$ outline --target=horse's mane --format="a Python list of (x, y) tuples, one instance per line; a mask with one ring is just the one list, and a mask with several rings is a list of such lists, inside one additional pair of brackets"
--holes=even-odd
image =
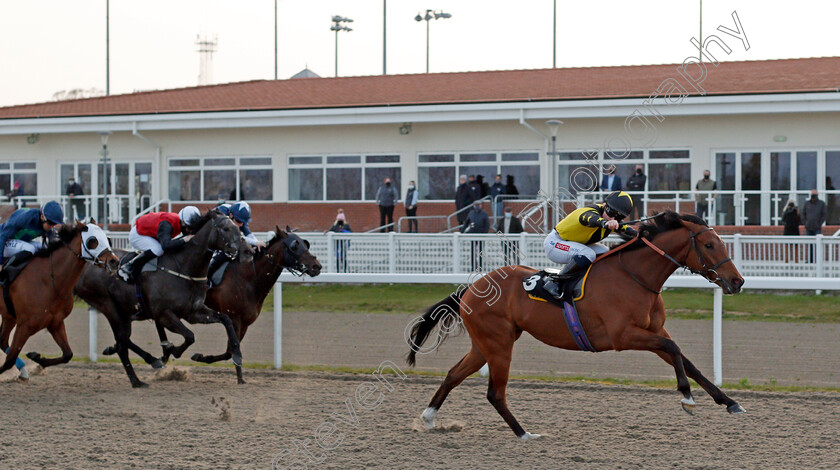
[(195, 232), (197, 233), (208, 221), (212, 220), (214, 214), (219, 215), (224, 215), (216, 209), (211, 209), (206, 212), (196, 224)]
[(58, 239), (52, 241), (45, 247), (39, 250), (35, 254), (35, 256), (42, 257), (46, 257), (69, 242), (78, 234), (83, 231), (84, 225), (80, 224), (65, 224), (58, 230)]
[[(648, 221), (641, 224), (638, 229), (640, 238), (644, 238), (652, 242), (657, 235), (683, 227), (683, 221), (703, 226), (708, 226), (704, 220), (694, 215), (690, 214), (682, 215), (673, 211), (664, 211)], [(640, 240), (635, 243), (627, 247), (626, 250), (631, 250), (646, 245)]]

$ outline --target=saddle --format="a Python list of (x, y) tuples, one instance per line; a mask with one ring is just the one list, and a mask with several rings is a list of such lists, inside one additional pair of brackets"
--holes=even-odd
[(224, 261), (209, 278), (210, 283), (209, 284), (209, 288), (211, 289), (221, 284), (223, 278), (227, 268), (231, 261)]
[(559, 300), (545, 290), (544, 284), (551, 279), (551, 274), (543, 270), (523, 278), (523, 288), (532, 300), (550, 303), (562, 309), (565, 322), (577, 345), (580, 349), (586, 351), (597, 352), (589, 341), (582, 326), (574, 302), (583, 299), (586, 279), (592, 266), (585, 271), (579, 271), (567, 279), (558, 279), (554, 276), (554, 282), (563, 282), (559, 287), (564, 294), (563, 300)]

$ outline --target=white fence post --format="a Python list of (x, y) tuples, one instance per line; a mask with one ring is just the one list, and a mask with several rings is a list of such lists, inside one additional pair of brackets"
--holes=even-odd
[(94, 308), (89, 308), (89, 358), (91, 362), (98, 362), (98, 347), (97, 343), (98, 325), (98, 313)]
[(821, 234), (817, 234), (815, 240), (816, 248), (815, 246), (816, 268), (816, 277), (824, 277), (824, 257), (825, 259), (824, 250), (825, 249), (824, 236)]
[(282, 282), (276, 282), (274, 290), (274, 368), (278, 369), (282, 368)]
[(455, 232), (452, 237), (453, 249), (453, 273), (460, 273), (461, 260), (460, 239), (460, 232)]
[(743, 259), (741, 235), (740, 233), (733, 234), (733, 250), (732, 257), (735, 264), (737, 268), (741, 269)]
[[(336, 273), (336, 249), (334, 241), (334, 232), (327, 232), (327, 248), (328, 252), (327, 259), (327, 268), (326, 272), (331, 273)], [(347, 257), (346, 251), (344, 254), (345, 258)]]
[(722, 308), (723, 292), (721, 288), (714, 288), (713, 338), (713, 355), (714, 383), (719, 386), (722, 385), (723, 380), (722, 373)]
[(388, 232), (389, 236), (389, 273), (396, 273), (396, 253), (395, 232)]
[(519, 248), (518, 246), (519, 259), (518, 264), (525, 265), (528, 256), (527, 253), (527, 243), (526, 234), (524, 231), (519, 234)]

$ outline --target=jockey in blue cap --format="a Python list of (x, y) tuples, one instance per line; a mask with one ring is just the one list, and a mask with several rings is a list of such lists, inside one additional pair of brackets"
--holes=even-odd
[(63, 224), (64, 214), (60, 205), (54, 201), (50, 201), (40, 209), (18, 209), (10, 217), (8, 221), (0, 225), (0, 244), (3, 248), (0, 254), (0, 270), (7, 258), (14, 257), (19, 261), (31, 258), (38, 249), (32, 240), (39, 237), (43, 238), (44, 244), (52, 238), (53, 230), (58, 228)]
[[(239, 228), (244, 240), (248, 242), (250, 245), (259, 249), (267, 245), (263, 242), (259, 241), (251, 231), (248, 225), (251, 220), (251, 212), (249, 204), (244, 201), (240, 201), (233, 204), (222, 204), (216, 207), (215, 209), (230, 217)], [(208, 271), (208, 284), (213, 287), (211, 279), (213, 275), (225, 261), (225, 257), (221, 252), (217, 252), (212, 259)]]

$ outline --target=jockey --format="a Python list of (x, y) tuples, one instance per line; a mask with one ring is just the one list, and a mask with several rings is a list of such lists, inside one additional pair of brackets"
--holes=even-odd
[[(222, 204), (216, 207), (215, 209), (230, 217), (239, 228), (245, 241), (249, 243), (252, 247), (262, 248), (267, 245), (263, 242), (259, 241), (251, 231), (248, 225), (251, 220), (251, 212), (250, 207), (246, 201), (240, 201), (234, 204)], [(210, 279), (214, 273), (218, 270), (225, 261), (225, 257), (221, 252), (217, 252), (212, 259), (208, 271), (208, 284), (213, 287)]]
[[(201, 212), (194, 206), (185, 206), (178, 214), (165, 212), (149, 213), (138, 218), (129, 235), (129, 240), (133, 247), (142, 252), (120, 268), (119, 274), (125, 281), (137, 280), (144, 264), (150, 260), (167, 252), (180, 249), (191, 239), (195, 231), (196, 224), (201, 218)], [(178, 240), (174, 237), (181, 234), (186, 235)]]
[(61, 207), (56, 201), (49, 201), (40, 209), (19, 209), (14, 212), (7, 221), (0, 226), (0, 246), (4, 247), (0, 255), (0, 271), (7, 258), (14, 257), (19, 261), (31, 258), (38, 249), (31, 241), (35, 238), (41, 237), (46, 245), (54, 230), (63, 224), (64, 215)]
[[(625, 192), (617, 191), (609, 194), (604, 202), (579, 208), (560, 221), (546, 238), (544, 242), (544, 249), (549, 259), (556, 263), (566, 264), (555, 277), (566, 277), (578, 269), (583, 270), (588, 268), (597, 256), (608, 251), (607, 247), (599, 243), (613, 231), (620, 231), (630, 236), (635, 236), (636, 232), (632, 227), (619, 223), (632, 212), (633, 204), (631, 197)], [(561, 299), (563, 295), (556, 280), (553, 275), (551, 280), (545, 283), (544, 288), (557, 299)]]

